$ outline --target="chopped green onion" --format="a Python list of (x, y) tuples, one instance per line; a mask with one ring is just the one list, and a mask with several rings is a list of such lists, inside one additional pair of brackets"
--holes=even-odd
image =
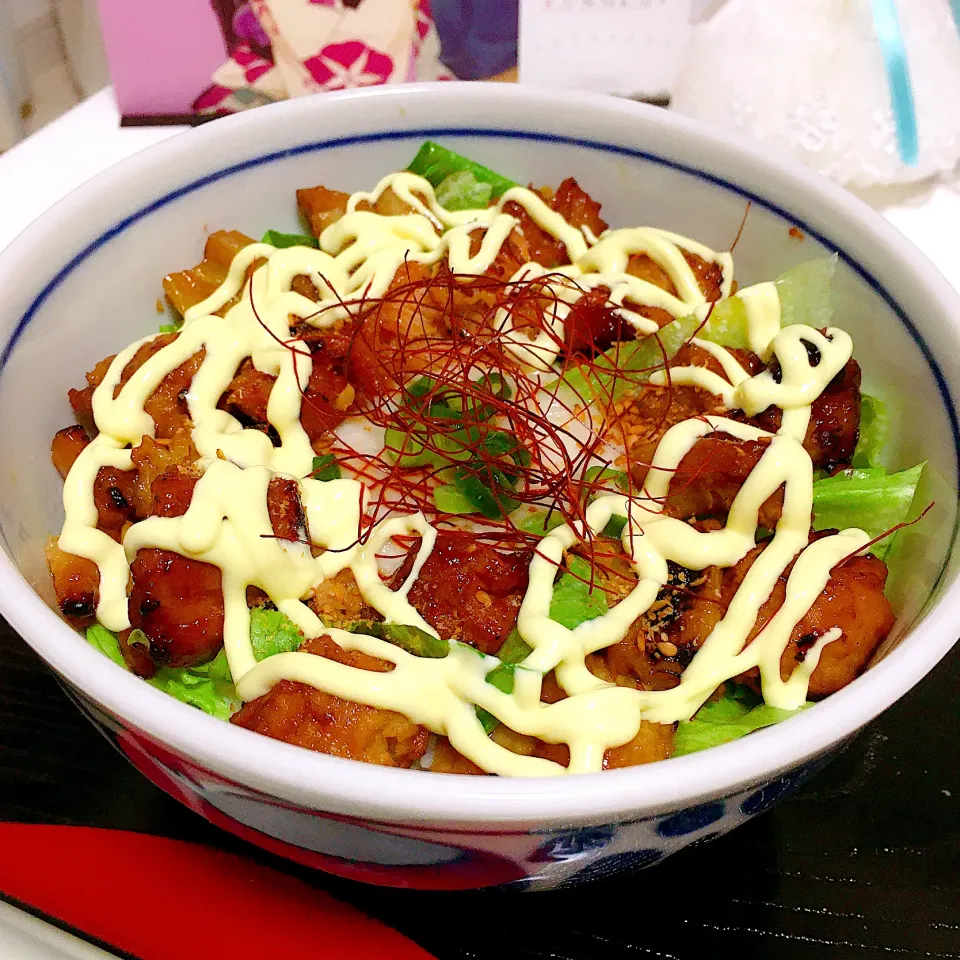
[(351, 633), (367, 635), (392, 643), (413, 656), (436, 659), (446, 657), (450, 651), (449, 642), (436, 637), (420, 628), (411, 625), (395, 624), (373, 621), (361, 621), (350, 625), (348, 629)]
[(161, 334), (175, 333), (179, 331), (182, 325), (182, 321), (180, 324), (176, 323), (167, 323), (160, 325), (159, 330)]
[(627, 518), (615, 514), (610, 517), (608, 522), (602, 531), (603, 535), (616, 539), (620, 539), (627, 522)]
[(513, 692), (515, 668), (531, 654), (531, 648), (521, 637), (518, 630), (514, 627), (496, 655), (500, 661), (499, 665), (489, 672), (486, 677), (486, 681), (502, 692), (509, 694)]
[(477, 706), (476, 711), (477, 718), (488, 737), (499, 725), (498, 719), (488, 711), (481, 707)]
[[(530, 654), (531, 648), (522, 638), (515, 627), (507, 637), (496, 656), (500, 661), (499, 665), (487, 674), (486, 681), (502, 692), (509, 694), (513, 693), (515, 671), (520, 663)], [(476, 710), (479, 721), (488, 735), (500, 724), (497, 718), (479, 706)]]
[(431, 378), (423, 376), (405, 386), (405, 391), (409, 396), (417, 399), (421, 398), (432, 391), (436, 386), (436, 382)]
[(587, 484), (605, 484), (609, 481), (624, 491), (628, 490), (630, 485), (629, 477), (625, 472), (616, 470), (612, 468), (597, 465), (588, 469), (584, 475), (584, 479)]
[(444, 513), (458, 515), (471, 514), (477, 512), (477, 508), (473, 501), (468, 498), (453, 484), (443, 484), (436, 487), (433, 491), (433, 499), (438, 510)]
[(286, 233), (274, 230), (268, 230), (262, 238), (261, 243), (268, 244), (278, 249), (282, 249), (299, 246), (319, 249), (319, 242), (315, 237), (308, 235)]
[(489, 393), (493, 396), (499, 399), (509, 401), (512, 397), (513, 391), (507, 379), (500, 373), (496, 371), (490, 371), (479, 378), (475, 383), (477, 387)]
[(325, 481), (336, 480), (341, 479), (342, 475), (341, 469), (335, 457), (331, 453), (313, 457), (311, 477), (316, 480)]
[[(497, 494), (474, 473), (464, 468), (458, 468), (454, 475), (454, 483), (458, 491), (474, 505), (476, 511), (489, 519), (500, 519), (511, 510), (516, 508), (518, 504), (509, 498), (502, 495), (498, 498)], [(495, 468), (488, 468), (492, 474)]]
[(394, 462), (406, 468), (429, 466), (444, 466), (444, 460), (440, 455), (427, 447), (427, 439), (422, 431), (413, 430), (405, 432), (393, 428), (385, 430), (385, 453)]
[(524, 516), (512, 518), (515, 527), (520, 531), (543, 537), (553, 530), (566, 522), (562, 514), (558, 511), (537, 510), (531, 512), (524, 508)]

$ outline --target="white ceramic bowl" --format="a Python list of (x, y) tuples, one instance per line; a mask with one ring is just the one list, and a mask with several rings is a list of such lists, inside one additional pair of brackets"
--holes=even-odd
[[(861, 203), (806, 171), (774, 161), (664, 111), (620, 100), (495, 85), (438, 84), (303, 99), (226, 119), (159, 144), (102, 175), (61, 202), (0, 256), (0, 344), (0, 521), (6, 554), (0, 561), (0, 609), (91, 716), (150, 778), (210, 819), (272, 850), (337, 873), (384, 884), (452, 888), (508, 883), (546, 887), (653, 862), (688, 843), (721, 833), (772, 804), (924, 676), (956, 640), (959, 602), (956, 551), (958, 432), (954, 398), (960, 390), (960, 302), (944, 280), (904, 239)], [(385, 173), (404, 166), (429, 136), (520, 180), (554, 184), (572, 174), (600, 201), (613, 225), (660, 224), (725, 249), (734, 238), (748, 201), (753, 205), (735, 255), (741, 284), (769, 278), (800, 261), (837, 250), (837, 321), (853, 334), (867, 389), (887, 399), (894, 413), (890, 467), (929, 461), (926, 495), (936, 500), (936, 512), (903, 538), (891, 590), (900, 619), (883, 658), (849, 687), (796, 718), (735, 743), (684, 758), (596, 775), (537, 780), (458, 777), (376, 767), (307, 752), (217, 721), (158, 693), (90, 647), (57, 616), (42, 556), (43, 544), (61, 523), (60, 488), (47, 451), (52, 434), (72, 418), (64, 395), (95, 362), (155, 328), (161, 275), (197, 261), (207, 230), (229, 226), (258, 236), (267, 227), (295, 228), (294, 188), (319, 183), (350, 191), (371, 185)]]

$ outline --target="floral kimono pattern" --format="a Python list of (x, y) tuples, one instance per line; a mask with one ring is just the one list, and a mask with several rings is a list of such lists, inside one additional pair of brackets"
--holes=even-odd
[(193, 104), (193, 112), (203, 115), (230, 113), (282, 99), (313, 93), (416, 80), (454, 79), (452, 74), (439, 61), (439, 44), (430, 9), (430, 0), (212, 0), (229, 53), (229, 59), (214, 72), (211, 85)]

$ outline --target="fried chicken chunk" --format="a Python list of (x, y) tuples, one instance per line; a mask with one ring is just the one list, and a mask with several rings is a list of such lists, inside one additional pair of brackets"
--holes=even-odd
[[(440, 531), (433, 549), (409, 593), (409, 601), (443, 639), (455, 639), (471, 645), (485, 653), (496, 653), (515, 624), (527, 585), (530, 554), (525, 551), (501, 552), (480, 541)], [(412, 552), (395, 576), (394, 588), (403, 583), (416, 558)]]
[[(834, 627), (840, 627), (841, 636), (824, 647), (809, 686), (809, 699), (820, 699), (844, 687), (860, 674), (879, 645), (891, 630), (895, 620), (889, 602), (884, 594), (887, 572), (885, 564), (874, 555), (852, 557), (834, 568), (824, 589), (794, 629), (781, 661), (781, 676), (786, 679), (818, 638)], [(684, 594), (684, 613), (665, 629), (667, 640), (690, 658), (725, 614), (736, 592), (750, 568), (763, 551), (765, 544), (760, 544), (735, 566), (724, 570), (720, 576), (706, 577), (703, 585)], [(783, 605), (791, 564), (779, 579), (769, 599), (761, 608), (756, 622), (748, 637), (749, 644)], [(753, 671), (741, 679), (756, 686), (759, 678)], [(825, 532), (812, 535), (811, 540), (826, 536)]]
[[(301, 682), (281, 681), (267, 694), (247, 704), (231, 718), (231, 722), (247, 729), (288, 743), (334, 756), (395, 767), (408, 767), (425, 754), (429, 735), (427, 729), (413, 723), (401, 714), (356, 703), (321, 691)], [(327, 635), (308, 641), (301, 647), (302, 651), (364, 670), (385, 672), (393, 667), (384, 661), (355, 651), (345, 651)]]

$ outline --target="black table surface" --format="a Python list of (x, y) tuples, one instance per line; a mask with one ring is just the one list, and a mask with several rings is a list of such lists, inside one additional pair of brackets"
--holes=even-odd
[(601, 960), (631, 956), (692, 960), (720, 956), (790, 960), (857, 957), (960, 957), (960, 646), (910, 694), (876, 721), (839, 757), (794, 796), (719, 840), (680, 853), (649, 870), (552, 893), (428, 893), (372, 888), (290, 866), (213, 827), (150, 784), (118, 755), (66, 698), (37, 656), (0, 620), (0, 820), (119, 828), (201, 842), (239, 852), (294, 874), (400, 929), (442, 960)]

